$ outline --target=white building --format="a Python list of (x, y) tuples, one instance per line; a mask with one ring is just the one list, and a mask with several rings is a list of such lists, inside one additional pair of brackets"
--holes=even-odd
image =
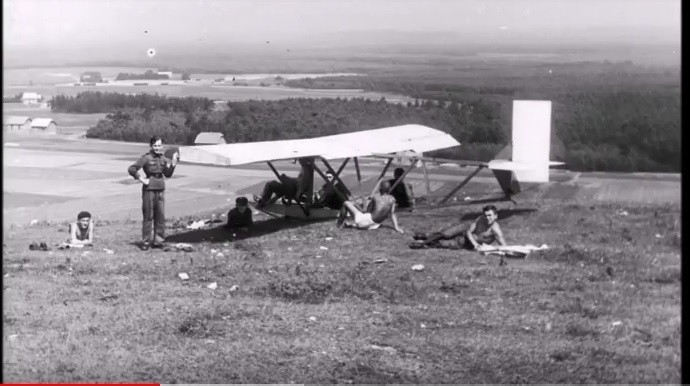
[(31, 121), (31, 132), (36, 133), (41, 132), (39, 133), (56, 134), (57, 132), (57, 123), (53, 119), (49, 118), (36, 118)]
[(167, 75), (169, 79), (173, 77), (173, 72), (171, 71), (157, 71), (157, 74), (160, 75)]
[(227, 144), (223, 134), (218, 132), (202, 132), (197, 135), (194, 144), (197, 145), (208, 145), (223, 144)]
[(42, 99), (42, 97), (40, 94), (32, 92), (24, 92), (22, 95), (21, 100), (23, 104), (28, 105), (39, 104)]
[(4, 126), (7, 131), (18, 131), (29, 132), (31, 128), (31, 124), (32, 120), (28, 117), (24, 116), (8, 116), (5, 121), (5, 125)]

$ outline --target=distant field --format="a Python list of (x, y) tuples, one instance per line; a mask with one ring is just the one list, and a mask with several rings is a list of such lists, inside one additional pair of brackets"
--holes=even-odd
[(274, 86), (270, 87), (234, 86), (194, 85), (178, 86), (170, 85), (168, 86), (102, 86), (41, 86), (4, 88), (4, 94), (14, 95), (24, 92), (37, 92), (47, 97), (63, 94), (73, 96), (85, 91), (93, 91), (123, 93), (147, 93), (181, 97), (194, 96), (233, 101), (245, 101), (251, 99), (273, 100), (289, 98), (363, 98), (378, 100), (384, 97), (391, 103), (401, 103), (414, 102), (414, 98), (389, 93), (367, 92), (359, 90), (311, 90)]

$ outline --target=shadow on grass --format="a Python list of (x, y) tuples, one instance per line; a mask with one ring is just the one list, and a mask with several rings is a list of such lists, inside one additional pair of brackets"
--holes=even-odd
[(182, 242), (187, 243), (236, 241), (255, 237), (259, 237), (268, 234), (275, 233), (282, 230), (295, 228), (307, 225), (316, 222), (334, 221), (331, 219), (326, 219), (318, 221), (307, 222), (298, 220), (279, 218), (274, 218), (263, 221), (255, 222), (253, 226), (247, 231), (243, 231), (226, 229), (223, 225), (211, 228), (187, 231), (175, 234), (167, 237), (165, 242)]
[[(535, 212), (538, 210), (534, 208), (518, 208), (514, 209), (499, 209), (497, 214), (498, 216), (498, 220), (503, 220), (511, 217), (517, 215), (521, 215)], [(484, 213), (480, 211), (478, 212), (473, 212), (464, 214), (461, 218), (461, 221), (467, 221), (474, 220), (479, 217)]]

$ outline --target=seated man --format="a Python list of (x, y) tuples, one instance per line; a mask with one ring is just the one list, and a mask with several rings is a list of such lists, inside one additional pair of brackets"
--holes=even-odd
[(68, 245), (83, 246), (88, 245), (93, 246), (93, 224), (90, 213), (86, 211), (82, 211), (77, 215), (78, 222), (70, 224), (70, 237), (67, 241)]
[(505, 247), (506, 243), (499, 225), (497, 221), (497, 208), (493, 205), (488, 205), (483, 208), (483, 215), (481, 216), (467, 228), (462, 224), (449, 227), (440, 232), (435, 232), (428, 234), (419, 233), (414, 235), (416, 241), (411, 243), (409, 247), (414, 249), (423, 248), (430, 248), (465, 249), (481, 251), (486, 246), (496, 242)]
[(246, 197), (237, 197), (235, 203), (236, 201), (236, 207), (230, 210), (227, 215), (228, 219), (225, 228), (230, 229), (237, 229), (247, 231), (249, 226), (253, 225), (252, 211), (248, 206), (248, 201)]
[[(392, 189), (391, 193), (395, 198), (398, 208), (414, 208), (414, 196), (412, 186), (403, 180), (402, 180)], [(394, 178), (389, 180), (390, 185), (393, 186), (397, 181), (401, 179), (404, 173), (404, 168), (396, 168), (394, 171)]]
[(351, 193), (344, 185), (337, 181), (333, 181), (334, 177), (332, 173), (326, 172), (326, 177), (331, 183), (326, 182), (317, 194), (316, 204), (322, 206), (332, 209), (338, 210), (342, 209), (344, 203)]
[[(395, 210), (396, 205), (394, 197), (390, 193), (390, 184), (386, 181), (379, 181), (379, 192), (372, 195), (365, 213), (357, 207), (353, 201), (345, 201), (337, 220), (337, 227), (343, 226), (366, 230), (379, 228), (382, 222), (389, 218), (392, 220), (394, 228), (397, 232), (404, 234), (403, 230), (399, 227)], [(346, 220), (348, 212), (353, 218)]]
[[(309, 197), (313, 184), (313, 160), (306, 158), (300, 158), (299, 160), (301, 167), (298, 177), (289, 177), (283, 173), (279, 177), (279, 181), (274, 180), (266, 183), (262, 192), (261, 196), (253, 195), (254, 200), (257, 204), (257, 208), (262, 208), (269, 204), (273, 204), (279, 199), (299, 201), (306, 192)], [(306, 199), (310, 200), (311, 196)]]

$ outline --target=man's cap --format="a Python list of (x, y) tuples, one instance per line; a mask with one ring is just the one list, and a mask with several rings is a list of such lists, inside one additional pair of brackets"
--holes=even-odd
[(78, 214), (77, 219), (80, 220), (83, 218), (89, 218), (93, 217), (91, 215), (88, 211), (82, 211)]
[(246, 197), (240, 196), (242, 197), (237, 197), (235, 201), (237, 205), (248, 205), (248, 200)]

